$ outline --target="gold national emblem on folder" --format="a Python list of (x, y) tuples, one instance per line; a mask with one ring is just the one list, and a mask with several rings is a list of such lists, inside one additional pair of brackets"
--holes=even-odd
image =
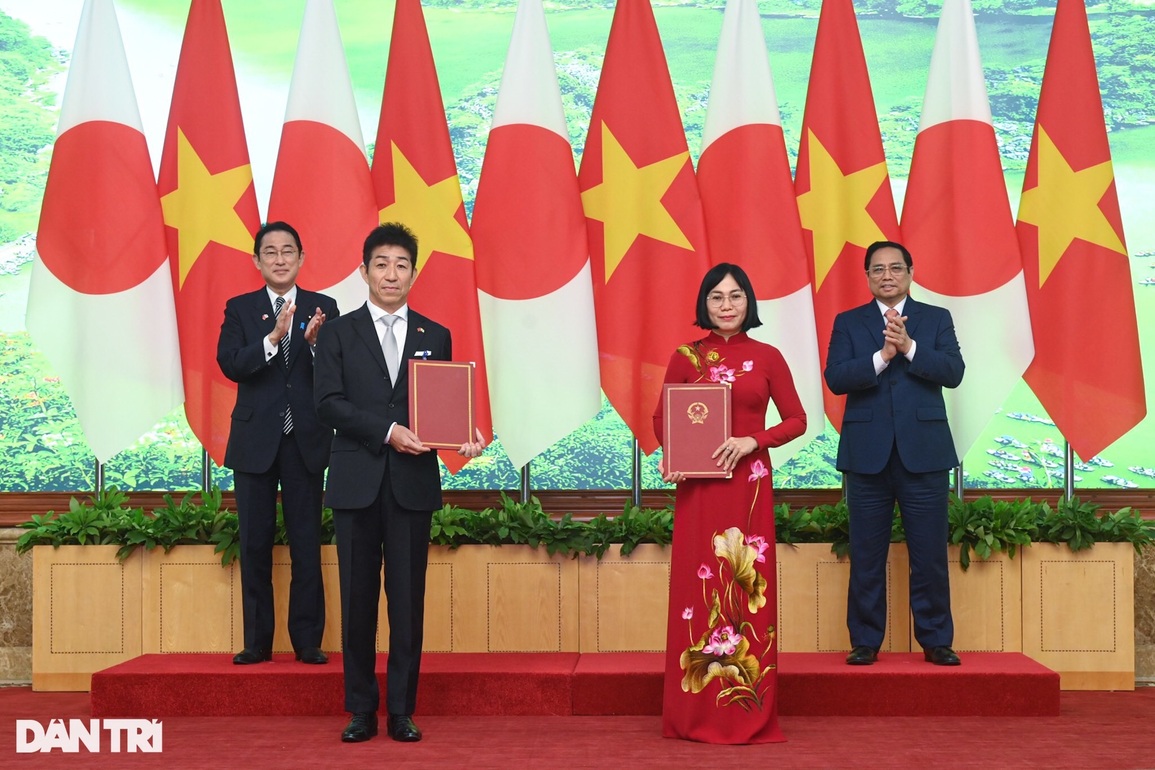
[(688, 478), (729, 478), (731, 474), (717, 467), (717, 458), (710, 457), (717, 448), (731, 436), (731, 390), (728, 384), (695, 383), (691, 384), (667, 384), (663, 387), (664, 427), (663, 457), (666, 473), (681, 472)]

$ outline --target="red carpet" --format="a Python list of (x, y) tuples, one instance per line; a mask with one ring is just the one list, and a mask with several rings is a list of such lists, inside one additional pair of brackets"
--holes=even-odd
[[(779, 712), (783, 715), (816, 716), (1053, 716), (1059, 713), (1059, 675), (1018, 653), (967, 653), (960, 668), (936, 667), (922, 661), (921, 654), (882, 654), (875, 666), (846, 667), (843, 654), (782, 653), (779, 662)], [(554, 716), (657, 715), (661, 711), (662, 655), (654, 653), (437, 654), (424, 655), (417, 713), (421, 716)], [(290, 655), (277, 655), (272, 663), (235, 667), (229, 655), (153, 655), (143, 656), (93, 674), (90, 706), (95, 717), (256, 716), (340, 715), (344, 712), (341, 658), (334, 654), (328, 666), (310, 666), (295, 662)], [(378, 656), (378, 678), (384, 692), (385, 655)]]
[(755, 746), (716, 746), (662, 738), (658, 716), (489, 716), (430, 716), (417, 719), (426, 736), (417, 744), (399, 744), (381, 736), (365, 744), (343, 744), (337, 739), (348, 718), (344, 715), (301, 717), (166, 717), (163, 754), (83, 753), (15, 754), (14, 720), (31, 718), (47, 726), (50, 720), (92, 717), (88, 693), (33, 693), (26, 687), (0, 687), (0, 767), (36, 770), (131, 770), (138, 768), (190, 770), (241, 767), (251, 770), (315, 770), (320, 767), (467, 768), (471, 770), (548, 767), (665, 770), (672, 768), (877, 768), (886, 770), (1064, 768), (1155, 768), (1155, 686), (1124, 692), (1060, 692), (1061, 714), (1051, 717), (959, 717), (953, 718), (784, 716), (780, 721), (788, 742)]

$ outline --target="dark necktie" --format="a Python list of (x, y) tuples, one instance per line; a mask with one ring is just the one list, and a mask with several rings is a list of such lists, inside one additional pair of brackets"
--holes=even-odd
[[(281, 338), (279, 347), (287, 369), (289, 361), (290, 341), (290, 335), (287, 333)], [(293, 429), (293, 421), (290, 407), (286, 404), (285, 416), (283, 430), (283, 434), (289, 434)], [(274, 304), (274, 317), (278, 317), (285, 305), (286, 301), (284, 297), (277, 297)]]

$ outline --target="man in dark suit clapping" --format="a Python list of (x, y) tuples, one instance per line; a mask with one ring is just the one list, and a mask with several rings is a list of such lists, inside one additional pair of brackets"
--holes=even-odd
[(916, 301), (908, 295), (914, 269), (910, 253), (900, 244), (884, 241), (872, 244), (866, 251), (865, 268), (874, 301), (839, 314), (834, 321), (824, 377), (831, 392), (847, 395), (836, 466), (845, 473), (850, 522), (850, 577), (848, 601), (848, 625), (852, 648), (847, 664), (868, 665), (875, 661), (886, 627), (885, 568), (896, 501), (902, 517), (910, 560), (910, 601), (916, 639), (923, 648), (926, 661), (939, 665), (960, 665), (959, 656), (952, 650), (953, 632), (947, 564), (949, 469), (958, 465), (941, 389), (958, 387), (965, 369), (949, 310)]
[(279, 485), (292, 562), (288, 630), (298, 660), (312, 664), (328, 663), (320, 648), (326, 620), (320, 558), (321, 509), (324, 473), (333, 433), (318, 421), (313, 401), (313, 350), (321, 324), (339, 314), (332, 298), (299, 288), (295, 280), (305, 257), (297, 231), (284, 221), (265, 224), (256, 234), (253, 261), (267, 285), (260, 289), (228, 300), (218, 342), (217, 361), (224, 375), (239, 384), (224, 464), (234, 470), (240, 534), (244, 649), (234, 657), (234, 664), (251, 664), (270, 660), (274, 633), (274, 607), (272, 585), (272, 552), (276, 528), (276, 500)]
[[(368, 303), (324, 327), (317, 344), (315, 395), (319, 419), (335, 429), (326, 500), (334, 512), (342, 595), (345, 707), (353, 716), (340, 737), (346, 742), (363, 742), (377, 734), (380, 695), (375, 670), (380, 575), (383, 561), (390, 633), (387, 678), (388, 733), (395, 741), (420, 741), (421, 733), (411, 719), (415, 707), (422, 645), (425, 580), (432, 512), (443, 505), (437, 454), (408, 428), (409, 383), (407, 373), (409, 359), (452, 360), (450, 330), (409, 308), (406, 300), (417, 275), (417, 238), (403, 224), (388, 224), (375, 228), (364, 241), (361, 273), (369, 288)], [(484, 446), (480, 431), (476, 442), (463, 444), (458, 452), (468, 457), (480, 456)]]

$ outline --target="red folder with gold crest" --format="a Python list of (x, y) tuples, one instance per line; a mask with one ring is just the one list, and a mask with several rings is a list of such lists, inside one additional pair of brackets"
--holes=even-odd
[(728, 384), (714, 383), (694, 383), (690, 384), (666, 384), (663, 388), (664, 420), (663, 464), (666, 473), (681, 472), (688, 478), (728, 478), (732, 475), (718, 467), (716, 458), (711, 457), (717, 448), (731, 436), (731, 390)]

